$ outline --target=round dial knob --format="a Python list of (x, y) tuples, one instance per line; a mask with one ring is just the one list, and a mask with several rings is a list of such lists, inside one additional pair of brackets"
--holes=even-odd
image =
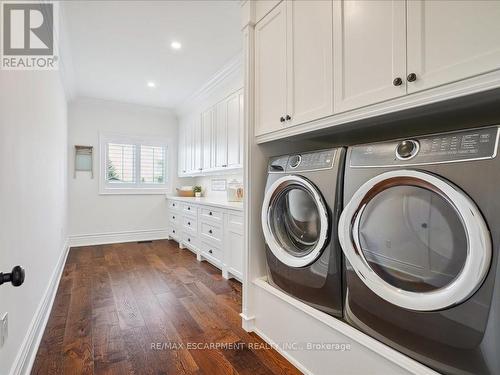
[(398, 144), (396, 151), (396, 155), (398, 159), (405, 160), (409, 159), (413, 157), (418, 153), (419, 149), (419, 144), (417, 141), (411, 140), (404, 140)]
[(298, 167), (301, 161), (301, 156), (299, 155), (293, 155), (295, 156), (291, 156), (289, 163), (289, 164), (291, 168), (295, 168)]

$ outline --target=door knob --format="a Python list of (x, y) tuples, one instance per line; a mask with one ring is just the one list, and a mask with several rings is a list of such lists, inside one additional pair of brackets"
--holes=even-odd
[(407, 77), (407, 79), (409, 82), (413, 82), (417, 79), (417, 75), (414, 73), (410, 73)]
[(0, 273), (0, 286), (4, 283), (11, 282), (14, 287), (17, 287), (23, 284), (25, 279), (25, 273), (24, 269), (20, 266), (16, 266), (12, 269), (11, 273)]

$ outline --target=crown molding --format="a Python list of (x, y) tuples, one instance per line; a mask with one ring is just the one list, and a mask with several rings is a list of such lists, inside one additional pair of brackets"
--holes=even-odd
[(193, 104), (202, 100), (210, 96), (211, 93), (221, 84), (225, 81), (225, 79), (243, 68), (243, 54), (241, 51), (227, 63), (196, 91), (183, 101), (182, 104), (175, 108), (176, 114), (181, 114), (187, 111)]

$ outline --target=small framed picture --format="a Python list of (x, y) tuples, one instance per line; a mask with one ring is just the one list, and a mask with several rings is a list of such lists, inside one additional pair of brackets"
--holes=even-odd
[(212, 191), (226, 191), (226, 180), (224, 179), (212, 179), (211, 182), (211, 187)]

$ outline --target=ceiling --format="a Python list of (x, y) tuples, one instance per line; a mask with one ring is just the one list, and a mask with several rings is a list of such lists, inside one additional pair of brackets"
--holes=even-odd
[[(240, 7), (238, 1), (203, 1), (73, 1), (64, 3), (63, 11), (67, 44), (71, 58), (73, 90), (75, 96), (85, 96), (160, 107), (175, 108), (199, 88), (227, 63), (240, 53), (242, 46), (240, 26)], [(182, 43), (181, 50), (173, 50), (170, 46), (173, 40)], [(148, 80), (155, 82), (156, 88), (147, 87)]]

